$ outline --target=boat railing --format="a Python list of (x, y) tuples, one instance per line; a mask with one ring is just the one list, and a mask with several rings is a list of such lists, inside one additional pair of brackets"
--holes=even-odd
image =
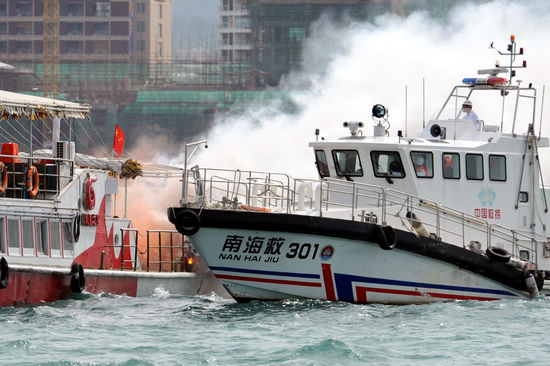
[[(50, 157), (52, 156), (38, 156), (36, 155), (32, 157), (32, 165), (37, 169), (39, 185), (37, 199), (50, 199), (54, 197), (59, 193), (66, 183), (73, 179), (74, 163), (72, 160)], [(26, 198), (25, 190), (26, 170), (29, 166), (29, 157), (22, 155), (11, 155), (1, 154), (0, 159), (5, 165), (8, 176), (7, 186), (5, 190), (5, 197), (14, 198)]]
[[(126, 263), (130, 263), (134, 271), (136, 271), (138, 267), (137, 265), (138, 255), (138, 244), (139, 230), (132, 228), (120, 228), (121, 235), (120, 236), (121, 246), (120, 244), (121, 249), (120, 251), (121, 265), (120, 270), (123, 271)], [(125, 247), (123, 239), (126, 233), (133, 233), (135, 238), (134, 244), (129, 243), (127, 245), (130, 249), (134, 249), (134, 259), (130, 258), (126, 259), (124, 257), (124, 247)]]
[(193, 178), (188, 183), (191, 188), (188, 193), (195, 196), (195, 201), (189, 204), (207, 205), (224, 209), (243, 209), (243, 204), (268, 209), (273, 212), (288, 212), (307, 211), (311, 214), (316, 212), (320, 215), (389, 225), (404, 228), (418, 235), (448, 242), (475, 251), (482, 252), (490, 246), (499, 246), (510, 251), (512, 255), (536, 267), (539, 246), (549, 242), (547, 237), (508, 229), (483, 219), (411, 194), (370, 184), (331, 178), (321, 180), (295, 179), (287, 175), (262, 172), (215, 169), (201, 169), (199, 175), (188, 174)]
[[(188, 186), (187, 200), (203, 202), (209, 204), (215, 204), (230, 208), (242, 207), (242, 205), (266, 208), (281, 212), (291, 212), (296, 202), (296, 192), (298, 184), (305, 180), (296, 180), (285, 174), (256, 171), (250, 171), (215, 169), (201, 169), (192, 170), (188, 176), (187, 188)], [(312, 206), (312, 197), (309, 202)]]
[(536, 268), (538, 253), (538, 248), (548, 242), (548, 238), (539, 235), (512, 230), (463, 212), (414, 195), (365, 183), (351, 182), (329, 178), (325, 178), (320, 186), (319, 214), (335, 216), (333, 211), (345, 209), (349, 212), (348, 219), (405, 227), (406, 229), (419, 235), (441, 240), (473, 250), (481, 252), (489, 246), (497, 246), (509, 250), (512, 256), (523, 260), (531, 269)]
[(181, 234), (176, 230), (147, 230), (147, 243), (146, 250), (140, 254), (145, 255), (146, 268), (146, 272), (153, 271), (155, 267), (158, 272), (191, 272), (193, 265), (193, 255), (189, 241)]

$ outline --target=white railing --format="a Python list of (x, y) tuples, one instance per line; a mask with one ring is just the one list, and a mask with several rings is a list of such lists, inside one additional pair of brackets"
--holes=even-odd
[(506, 228), (460, 211), (414, 195), (369, 184), (330, 178), (321, 180), (295, 179), (287, 175), (265, 172), (213, 169), (193, 169), (188, 176), (189, 195), (184, 200), (185, 204), (192, 206), (204, 206), (225, 209), (241, 209), (260, 208), (273, 212), (279, 212), (314, 215), (342, 218), (354, 221), (374, 222), (408, 230), (422, 236), (426, 236), (476, 251), (483, 251), (489, 246), (499, 246), (509, 251), (513, 257), (519, 258), (528, 263), (531, 269), (536, 268), (539, 247), (549, 243), (549, 238)]

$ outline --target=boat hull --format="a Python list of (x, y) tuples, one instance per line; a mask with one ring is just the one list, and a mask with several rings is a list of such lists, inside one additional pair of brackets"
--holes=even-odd
[[(294, 215), (204, 209), (196, 212), (200, 215), (200, 228), (190, 239), (218, 278), (237, 301), (270, 300), (298, 297), (365, 303), (403, 304), (455, 300), (495, 300), (507, 298), (528, 298), (523, 273), (502, 263), (493, 262), (485, 256), (448, 244), (426, 238), (419, 238), (408, 232), (394, 230), (396, 245), (392, 250), (381, 249), (377, 225), (328, 218)], [(177, 224), (180, 210), (169, 210), (169, 219)]]
[[(160, 288), (173, 295), (185, 295), (189, 296), (204, 295), (214, 292), (223, 297), (227, 298), (231, 297), (211, 272), (203, 273), (179, 272), (170, 272), (166, 273), (156, 272), (101, 270), (84, 269), (85, 284), (83, 291), (95, 294), (106, 293), (136, 297), (153, 295), (156, 289)], [(6, 288), (0, 289), (0, 306), (15, 306), (53, 302), (67, 298), (72, 293), (71, 286), (71, 280), (73, 275), (69, 269), (57, 267), (43, 267), (28, 265), (9, 265), (9, 277)]]

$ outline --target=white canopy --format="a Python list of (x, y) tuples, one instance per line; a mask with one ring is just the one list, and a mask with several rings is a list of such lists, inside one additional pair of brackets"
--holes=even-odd
[(90, 105), (64, 101), (54, 99), (16, 93), (0, 90), (0, 115), (5, 116), (12, 116), (16, 118), (24, 117), (30, 119), (38, 118), (43, 119), (47, 117), (72, 118), (82, 119), (89, 118), (90, 110)]

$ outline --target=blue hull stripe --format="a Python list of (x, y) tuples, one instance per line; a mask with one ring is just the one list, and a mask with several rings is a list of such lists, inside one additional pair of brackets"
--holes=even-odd
[(417, 282), (394, 280), (379, 278), (367, 277), (334, 273), (335, 282), (339, 300), (348, 301), (353, 301), (353, 289), (352, 282), (372, 283), (377, 284), (411, 287), (418, 288), (426, 288), (456, 291), (467, 292), (491, 294), (509, 296), (519, 296), (506, 290), (489, 289), (470, 287), (443, 285)]
[[(486, 294), (517, 297), (518, 295), (505, 290), (492, 289), (458, 286), (425, 283), (408, 281), (394, 280), (379, 278), (334, 273), (335, 285), (338, 295), (338, 299), (344, 301), (354, 301), (353, 283), (366, 283), (386, 285), (410, 287), (416, 288), (435, 289)], [(214, 271), (218, 271), (253, 274), (275, 276), (294, 277), (299, 278), (320, 279), (320, 275), (288, 272), (284, 272), (260, 270), (246, 269), (230, 267), (223, 267), (215, 266), (210, 268)]]
[(227, 267), (209, 267), (214, 271), (225, 271), (243, 273), (259, 274), (262, 275), (279, 276), (294, 277), (301, 278), (320, 279), (320, 275), (288, 272), (269, 271), (261, 270), (243, 269), (239, 268)]

